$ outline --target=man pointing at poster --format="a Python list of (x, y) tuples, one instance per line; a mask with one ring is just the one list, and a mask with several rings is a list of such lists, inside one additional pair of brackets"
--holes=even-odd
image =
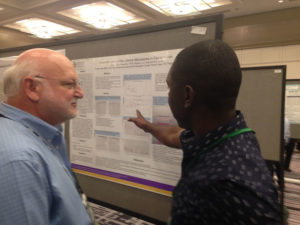
[(177, 56), (169, 72), (167, 79), (169, 90), (169, 106), (179, 126), (161, 126), (151, 123), (144, 119), (141, 113), (137, 110), (137, 118), (128, 119), (146, 132), (150, 133), (167, 146), (183, 149), (182, 172), (181, 178), (173, 191), (173, 197), (170, 223), (174, 225), (227, 224), (280, 224), (280, 216), (276, 190), (271, 176), (261, 155), (258, 143), (253, 131), (247, 127), (242, 113), (234, 109), (241, 81), (241, 72), (238, 60), (233, 50), (225, 42), (212, 40), (197, 43), (181, 51)]
[(77, 115), (77, 100), (83, 98), (83, 93), (78, 81), (78, 77), (71, 61), (60, 53), (47, 49), (32, 49), (21, 54), (16, 60), (12, 66), (8, 68), (4, 74), (4, 92), (7, 100), (1, 104), (0, 109), (0, 210), (0, 225), (18, 224), (27, 225), (88, 225), (92, 224), (76, 188), (72, 171), (68, 160), (64, 138), (57, 126)]

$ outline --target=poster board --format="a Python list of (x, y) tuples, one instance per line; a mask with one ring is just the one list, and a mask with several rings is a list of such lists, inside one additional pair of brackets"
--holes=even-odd
[(300, 139), (300, 79), (288, 79), (290, 80), (286, 80), (286, 84), (285, 105), (285, 115), (288, 119), (290, 123), (291, 134), (291, 138)]
[[(115, 56), (74, 60), (78, 75), (83, 81), (83, 89), (89, 90), (88, 95), (85, 100), (79, 102), (79, 116), (71, 122), (70, 132), (71, 156), (72, 166), (76, 172), (95, 177), (170, 196), (173, 189), (181, 176), (181, 167), (182, 151), (161, 145), (149, 134), (144, 132), (126, 119), (137, 116), (135, 110), (139, 109), (147, 120), (155, 123), (168, 125), (176, 123), (170, 111), (167, 98), (168, 90), (165, 82), (168, 70), (180, 49), (163, 51)], [(263, 158), (272, 161), (280, 161), (281, 157), (282, 137), (282, 117), (283, 113), (285, 66), (269, 67), (246, 68), (242, 69), (242, 82), (237, 103), (237, 109), (243, 112), (249, 126), (254, 129), (260, 144)]]
[(284, 114), (284, 102), (285, 88), (284, 84), (286, 73), (286, 66), (271, 66), (269, 67), (264, 67), (242, 68), (242, 82), (237, 102), (237, 108), (243, 111), (248, 126), (254, 130), (260, 144), (262, 155), (265, 160), (277, 161), (277, 162), (281, 161), (282, 155), (284, 120), (283, 122)]
[(181, 149), (172, 149), (161, 144), (149, 134), (136, 127), (132, 122), (128, 122), (128, 118), (136, 116), (136, 109), (139, 109), (146, 119), (152, 122), (167, 125), (176, 124), (168, 105), (168, 89), (166, 81), (168, 71), (180, 49), (123, 55), (73, 60), (86, 97), (78, 102), (78, 116), (70, 122), (70, 157), (73, 169), (77, 172), (126, 185), (170, 196), (174, 187), (180, 178), (182, 153)]
[(5, 99), (4, 93), (3, 90), (3, 74), (6, 69), (13, 63), (16, 58), (16, 56), (9, 56), (11, 57), (6, 57), (0, 58), (0, 102), (4, 101)]
[[(83, 189), (89, 197), (119, 207), (123, 208), (160, 221), (167, 221), (170, 212), (171, 204), (171, 191), (175, 183), (174, 178), (171, 184), (130, 175), (127, 170), (126, 174), (118, 172), (105, 170), (88, 166), (75, 163), (74, 168)], [(97, 68), (89, 65), (93, 65), (93, 63), (100, 64), (101, 59), (125, 57), (129, 55), (141, 54), (152, 55), (155, 51), (155, 57), (141, 57), (140, 63), (147, 58), (150, 60), (157, 60), (157, 52), (164, 51), (176, 51), (201, 40), (214, 39), (220, 39), (220, 34), (219, 30), (221, 24), (215, 21), (204, 21), (199, 20), (198, 24), (206, 27), (207, 31), (205, 35), (195, 35), (190, 33), (192, 27), (186, 24), (185, 26), (163, 30), (158, 30), (148, 33), (143, 33), (132, 36), (119, 37), (93, 42), (77, 44), (71, 44), (66, 47), (67, 55), (74, 61), (77, 66), (79, 76), (86, 77), (85, 74), (91, 74), (93, 69)], [(128, 70), (123, 79), (128, 87), (132, 86), (129, 82), (133, 79), (138, 82), (142, 82), (147, 87), (148, 80), (147, 76), (153, 72), (150, 66), (143, 70), (143, 66), (139, 65), (139, 72), (133, 70), (134, 74)], [(113, 106), (124, 100), (118, 99), (118, 95), (106, 96), (88, 94), (94, 87), (82, 85), (85, 93), (85, 97), (92, 96), (93, 100), (98, 102), (98, 107), (102, 104)], [(109, 130), (99, 130), (91, 134), (102, 138), (101, 142), (106, 139), (106, 143), (113, 143), (118, 137), (118, 132), (112, 132)], [(161, 107), (168, 108), (165, 104), (166, 100), (157, 99), (157, 107)], [(157, 81), (163, 86), (165, 81), (164, 77), (167, 72), (167, 68), (161, 73), (161, 80)], [(133, 166), (142, 163), (140, 158), (133, 158)], [(95, 105), (87, 101), (86, 103), (86, 110), (92, 109)], [(119, 85), (117, 80), (111, 80), (105, 85)], [(121, 123), (125, 123), (126, 119), (125, 113)], [(84, 59), (86, 66), (82, 66), (81, 59)], [(100, 162), (110, 163), (112, 162), (104, 159)], [(108, 138), (103, 138), (104, 134), (112, 136)], [(105, 66), (100, 67), (99, 71), (104, 70)], [(94, 144), (91, 142), (87, 141), (89, 146)], [(90, 84), (93, 79), (88, 78)], [(127, 109), (136, 110), (128, 106)], [(97, 121), (101, 123), (106, 122), (102, 120)], [(95, 80), (92, 84), (98, 84)], [(111, 120), (112, 126), (115, 120)], [(92, 123), (81, 123), (87, 125)], [(129, 106), (131, 102), (127, 102)], [(157, 152), (162, 151), (158, 149)]]

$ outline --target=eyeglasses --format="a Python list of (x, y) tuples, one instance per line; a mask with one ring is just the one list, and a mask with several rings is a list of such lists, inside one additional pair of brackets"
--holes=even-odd
[(58, 80), (60, 84), (68, 89), (72, 89), (75, 90), (79, 88), (81, 86), (81, 82), (77, 80), (67, 81), (62, 80), (54, 78), (50, 78), (40, 75), (36, 75), (32, 77), (37, 78), (51, 80)]

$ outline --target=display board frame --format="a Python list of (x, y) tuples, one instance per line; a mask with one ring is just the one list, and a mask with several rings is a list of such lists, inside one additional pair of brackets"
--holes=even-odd
[[(92, 177), (77, 173), (79, 180), (82, 185), (83, 189), (91, 199), (99, 200), (116, 206), (154, 219), (160, 221), (167, 221), (171, 206), (171, 200), (170, 196), (166, 196), (152, 192), (147, 191), (126, 185)], [(173, 43), (167, 43), (165, 37), (164, 40), (165, 44), (159, 45), (156, 40), (155, 45), (151, 44), (147, 40), (148, 46), (137, 41), (136, 41), (134, 46), (129, 50), (131, 40), (130, 39), (136, 36), (125, 36), (121, 37), (127, 47), (124, 51), (120, 48), (116, 51), (112, 47), (109, 52), (101, 46), (96, 45), (99, 51), (95, 52), (96, 46), (89, 52), (84, 53), (85, 43), (81, 44), (79, 50), (76, 44), (71, 44), (66, 47), (67, 56), (73, 60), (79, 59), (78, 52), (82, 53), (84, 58), (104, 56), (129, 54), (149, 52), (149, 46), (153, 45), (153, 51), (183, 48), (197, 41), (200, 41), (204, 37), (189, 34), (189, 27), (199, 24), (200, 25), (204, 23), (215, 23), (215, 39), (222, 39), (222, 27), (223, 25), (222, 16), (203, 18), (203, 20), (192, 20), (190, 24), (186, 22), (182, 23), (176, 23), (164, 30), (159, 29), (148, 30), (150, 33), (141, 32), (140, 36), (145, 41), (149, 36), (163, 32), (171, 33), (169, 39), (175, 38), (172, 35), (172, 30), (177, 28), (182, 31), (186, 28), (187, 37), (182, 40), (177, 40), (178, 44), (175, 41), (172, 46), (166, 46)], [(116, 40), (120, 39), (120, 37), (109, 39), (103, 39), (104, 43), (114, 43), (118, 44)], [(130, 202), (126, 201), (130, 198)], [(94, 43), (88, 43), (91, 45)]]
[[(263, 77), (258, 77), (256, 81), (255, 79), (252, 84), (253, 86), (248, 87), (248, 93), (253, 92), (254, 88), (262, 83), (261, 87), (265, 86), (265, 89), (261, 88), (261, 94), (269, 95), (271, 91), (277, 94), (276, 95), (278, 102), (274, 101), (273, 105), (270, 105), (269, 108), (265, 105), (268, 103), (264, 102), (260, 103), (262, 109), (266, 110), (268, 111), (264, 112), (266, 117), (268, 116), (268, 113), (273, 113), (273, 110), (277, 110), (278, 127), (274, 128), (273, 130), (276, 129), (278, 142), (279, 142), (277, 150), (277, 157), (269, 156), (263, 153), (267, 150), (261, 149), (263, 157), (266, 160), (275, 161), (279, 162), (282, 157), (283, 139), (284, 129), (285, 93), (286, 65), (276, 65), (272, 66), (252, 67), (242, 67), (242, 73), (246, 71), (256, 71), (262, 73), (259, 71), (268, 70), (274, 71), (274, 77), (277, 70), (277, 75), (281, 74), (277, 81), (272, 80), (272, 77), (268, 78), (269, 82), (264, 82)], [(272, 130), (272, 124), (273, 123), (269, 122), (270, 127), (266, 126), (264, 133), (264, 137), (268, 136), (267, 134), (268, 130)], [(263, 117), (258, 118), (259, 111), (256, 116), (256, 124), (264, 121)], [(262, 137), (261, 139), (259, 133), (257, 133), (258, 138), (261, 143), (265, 141)], [(249, 121), (251, 127), (251, 119), (246, 117), (246, 121)], [(238, 97), (237, 103), (237, 107), (239, 107), (239, 99)], [(243, 87), (243, 80), (242, 82), (240, 92)], [(275, 104), (277, 107), (276, 109), (272, 108)], [(271, 94), (269, 101), (272, 101)], [(241, 96), (241, 93), (239, 93), (239, 97)], [(256, 107), (260, 105), (257, 103)], [(256, 127), (253, 127), (255, 131)], [(255, 104), (254, 102), (250, 104)], [(266, 143), (266, 144), (270, 141), (267, 141)], [(259, 99), (257, 96), (257, 100)], [(259, 130), (260, 128), (256, 128)]]
[[(256, 135), (259, 141), (264, 142), (261, 147), (262, 155), (265, 151), (264, 147), (270, 144), (270, 142), (277, 142), (277, 148), (275, 144), (273, 151), (275, 148), (275, 154), (277, 151), (279, 158), (273, 158), (265, 157), (266, 163), (270, 170), (273, 175), (275, 168), (279, 170), (277, 174), (279, 181), (279, 199), (281, 215), (282, 222), (284, 218), (284, 180), (284, 172), (283, 168), (284, 162), (284, 126), (285, 104), (286, 70), (286, 65), (273, 65), (275, 66), (252, 67), (248, 67), (242, 68), (242, 71), (256, 71), (273, 70), (278, 72), (282, 71), (281, 77), (275, 82), (279, 83), (275, 87), (273, 80), (270, 80), (270, 82), (265, 83), (263, 77), (257, 79), (257, 83), (252, 83), (253, 87), (261, 86), (262, 84), (266, 85), (266, 95), (270, 95), (267, 93), (269, 89), (269, 91), (277, 93), (278, 103), (276, 109), (272, 108), (266, 109), (270, 112), (267, 113), (265, 112), (266, 119), (262, 118), (255, 121), (255, 125), (259, 125), (260, 121), (264, 123), (268, 120), (270, 121), (269, 115), (272, 114), (273, 110), (277, 110), (277, 119), (273, 120), (274, 124), (270, 123), (267, 125), (264, 124), (265, 128), (265, 132), (262, 129), (262, 133), (265, 133), (262, 137), (259, 133)], [(267, 130), (274, 132), (275, 128), (275, 135), (277, 132), (277, 138), (272, 139), (273, 135), (266, 135)], [(260, 104), (265, 104), (270, 106), (270, 103), (263, 102), (264, 97), (258, 99), (258, 101), (262, 101)], [(257, 103), (258, 109), (260, 109), (259, 105)], [(260, 105), (264, 108), (265, 108), (265, 105)], [(268, 101), (272, 101), (271, 97)], [(246, 121), (250, 122), (252, 121), (248, 121), (246, 116)], [(251, 127), (255, 130), (257, 128)]]

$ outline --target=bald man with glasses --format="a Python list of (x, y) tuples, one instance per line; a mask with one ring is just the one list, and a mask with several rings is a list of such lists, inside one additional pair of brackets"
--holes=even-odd
[(81, 200), (67, 155), (66, 147), (63, 135), (58, 128), (60, 124), (76, 116), (77, 112), (77, 101), (83, 97), (83, 92), (79, 84), (78, 77), (71, 61), (60, 53), (47, 49), (31, 49), (21, 54), (16, 60), (13, 65), (5, 71), (3, 83), (6, 100), (0, 105), (0, 191), (0, 225), (16, 224), (31, 225), (84, 225), (93, 224)]

